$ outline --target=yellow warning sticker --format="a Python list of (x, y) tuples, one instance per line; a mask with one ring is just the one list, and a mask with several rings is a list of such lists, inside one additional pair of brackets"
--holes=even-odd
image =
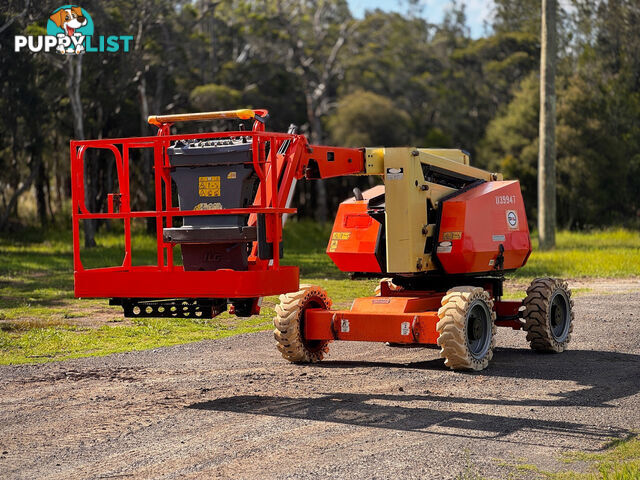
[(351, 232), (334, 232), (332, 235), (332, 239), (335, 240), (347, 240), (350, 238)]
[(462, 233), (463, 232), (444, 232), (443, 235), (443, 240), (448, 241), (453, 240), (457, 240), (461, 239)]
[(228, 172), (227, 179), (236, 179), (237, 177), (237, 175), (235, 171), (233, 171), (229, 173)]
[(196, 205), (193, 209), (194, 210), (221, 210), (222, 206), (220, 202), (217, 202), (213, 203), (200, 203)]
[(329, 252), (333, 252), (337, 250), (338, 245), (338, 241), (336, 240), (331, 240), (330, 245)]
[(210, 176), (208, 177), (199, 177), (199, 189), (198, 187), (199, 196), (204, 197), (215, 197), (220, 196), (220, 176)]

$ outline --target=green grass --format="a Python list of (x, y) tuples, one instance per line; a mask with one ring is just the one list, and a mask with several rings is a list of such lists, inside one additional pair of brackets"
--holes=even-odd
[[(509, 275), (510, 278), (525, 280), (543, 276), (550, 276), (566, 278), (586, 278), (590, 277), (611, 278), (622, 278), (640, 275), (640, 232), (622, 229), (587, 232), (572, 232), (562, 231), (557, 234), (556, 248), (549, 251), (540, 251), (535, 233), (532, 234), (533, 244), (533, 251), (525, 267)], [(337, 270), (324, 252), (330, 231), (330, 226), (325, 227), (324, 231), (319, 227), (314, 225), (306, 247), (299, 228), (295, 229), (285, 240), (293, 240), (285, 243), (286, 253), (285, 262), (301, 266), (303, 274), (321, 278), (345, 278), (342, 274)], [(293, 243), (294, 249), (290, 252), (290, 243)]]
[[(506, 288), (502, 299), (507, 300), (519, 300), (523, 299), (526, 295), (526, 289), (517, 289), (509, 290), (507, 292)], [(571, 288), (572, 298), (583, 295), (593, 293), (594, 290), (591, 288)]]
[(604, 451), (596, 453), (578, 452), (565, 453), (562, 459), (563, 463), (570, 465), (578, 462), (582, 464), (581, 472), (573, 469), (556, 472), (552, 472), (541, 470), (537, 466), (523, 463), (515, 465), (501, 464), (513, 467), (516, 471), (536, 474), (537, 478), (552, 480), (635, 480), (640, 479), (640, 436), (630, 434), (627, 438), (616, 440), (605, 446)]
[[(209, 321), (193, 319), (170, 320), (156, 319), (131, 322), (123, 321), (120, 307), (109, 307), (106, 300), (77, 300), (73, 298), (72, 257), (71, 235), (69, 231), (44, 232), (26, 229), (18, 235), (0, 237), (0, 364), (46, 361), (156, 347), (225, 336), (270, 328), (276, 297), (265, 298), (261, 316), (247, 320), (239, 319), (226, 314)], [(534, 251), (527, 266), (513, 276), (519, 280), (546, 275), (565, 277), (625, 277), (637, 275), (640, 270), (640, 234), (625, 230), (611, 230), (602, 232), (582, 233), (559, 232), (557, 249), (549, 252)], [(285, 230), (285, 264), (301, 266), (301, 283), (319, 284), (326, 288), (336, 307), (348, 308), (354, 298), (371, 294), (377, 284), (376, 280), (349, 280), (346, 275), (335, 268), (325, 252), (331, 226), (305, 222), (290, 222)], [(87, 268), (120, 264), (123, 256), (122, 235), (115, 231), (98, 235), (98, 248), (83, 251), (83, 263)], [(133, 235), (133, 264), (155, 264), (155, 239), (139, 232)], [(514, 298), (520, 298), (522, 291), (507, 293)], [(177, 247), (175, 258), (180, 258)]]
[(515, 273), (513, 277), (537, 277), (545, 275), (570, 278), (583, 277), (627, 277), (640, 275), (640, 232), (621, 229), (591, 232), (559, 232), (557, 236), (556, 249), (549, 251), (537, 251), (537, 240), (533, 241), (534, 250), (526, 266)]
[[(212, 320), (190, 319), (143, 319), (130, 322), (123, 319), (120, 307), (108, 307), (106, 299), (77, 300), (73, 298), (72, 255), (71, 236), (69, 232), (54, 231), (46, 234), (35, 230), (27, 230), (14, 237), (0, 237), (0, 251), (3, 261), (0, 267), (0, 364), (31, 363), (159, 347), (227, 336), (270, 328), (277, 297), (265, 298), (260, 317), (241, 319), (225, 313)], [(301, 265), (305, 276), (302, 282), (322, 284), (328, 291), (337, 307), (348, 307), (354, 297), (370, 294), (378, 283), (374, 280), (345, 280), (346, 276), (336, 270), (323, 252), (328, 228), (311, 223), (299, 224), (291, 223), (286, 233), (287, 264)], [(121, 233), (100, 233), (97, 239), (98, 248), (83, 251), (83, 264), (88, 268), (121, 264), (124, 250)], [(134, 264), (152, 264), (156, 262), (154, 238), (139, 232), (132, 236)], [(180, 254), (176, 248), (176, 259), (179, 264)], [(304, 254), (306, 248), (311, 254)]]
[(0, 332), (0, 364), (34, 362), (98, 355), (160, 347), (208, 339), (216, 339), (238, 334), (263, 330), (268, 327), (268, 321), (263, 316), (247, 319), (239, 319), (230, 324), (225, 317), (208, 320), (176, 319), (142, 319), (134, 321), (132, 325), (124, 325), (120, 326), (104, 325), (97, 328), (83, 327), (72, 325), (41, 326), (33, 328), (21, 329), (20, 325), (14, 324)]

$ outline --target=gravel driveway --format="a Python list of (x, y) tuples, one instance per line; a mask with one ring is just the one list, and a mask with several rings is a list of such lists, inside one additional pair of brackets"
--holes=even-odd
[(563, 468), (559, 455), (566, 450), (598, 451), (608, 441), (640, 429), (640, 293), (580, 296), (575, 301), (576, 320), (571, 349), (561, 355), (537, 354), (528, 349), (523, 333), (499, 328), (496, 353), (489, 369), (477, 374), (448, 372), (435, 349), (400, 349), (365, 343), (334, 343), (328, 360), (315, 366), (293, 366), (280, 358), (269, 332), (155, 350), (38, 365), (0, 367), (0, 478), (244, 478), (251, 479), (294, 478), (443, 478), (479, 475), (497, 478), (507, 478), (515, 463), (532, 463), (548, 471)]

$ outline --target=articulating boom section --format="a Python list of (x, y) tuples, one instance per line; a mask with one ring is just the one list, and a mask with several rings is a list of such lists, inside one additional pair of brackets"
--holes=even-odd
[[(212, 317), (225, 310), (230, 302), (232, 314), (247, 316), (259, 312), (259, 298), (298, 290), (299, 272), (297, 266), (280, 266), (283, 216), (297, 211), (289, 205), (296, 180), (303, 178), (315, 179), (362, 173), (364, 169), (364, 150), (310, 145), (302, 134), (265, 132), (266, 110), (237, 110), (233, 111), (149, 117), (149, 123), (158, 126), (158, 136), (108, 140), (71, 141), (71, 158), (75, 296), (112, 298), (112, 304), (121, 304), (127, 316)], [(84, 269), (80, 252), (80, 222), (87, 220), (118, 220), (124, 223), (124, 257), (121, 265), (103, 268)], [(109, 194), (106, 211), (90, 212), (85, 197), (85, 160), (87, 152), (93, 149), (108, 150), (115, 156), (118, 190)], [(153, 210), (135, 211), (131, 208), (129, 173), (132, 151), (151, 150), (153, 154), (155, 205)], [(154, 218), (156, 222), (157, 244), (157, 264), (138, 267), (132, 263), (131, 224), (135, 218)], [(253, 120), (253, 130), (180, 135), (172, 135), (170, 129), (174, 122), (214, 120), (213, 119)], [(175, 265), (173, 255), (175, 244), (181, 247), (182, 265)], [(172, 182), (177, 186), (178, 206), (173, 205)], [(182, 226), (176, 227), (173, 219), (182, 217)]]

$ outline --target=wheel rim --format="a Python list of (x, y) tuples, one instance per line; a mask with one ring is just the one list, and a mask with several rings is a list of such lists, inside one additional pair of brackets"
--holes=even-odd
[(550, 302), (549, 316), (551, 333), (554, 339), (559, 342), (563, 342), (566, 338), (568, 334), (570, 325), (570, 315), (569, 302), (566, 293), (561, 290), (554, 292)]
[(492, 332), (491, 317), (488, 306), (482, 300), (476, 300), (470, 306), (468, 312), (466, 321), (467, 325), (467, 341), (469, 352), (474, 359), (482, 359), (490, 349)]

